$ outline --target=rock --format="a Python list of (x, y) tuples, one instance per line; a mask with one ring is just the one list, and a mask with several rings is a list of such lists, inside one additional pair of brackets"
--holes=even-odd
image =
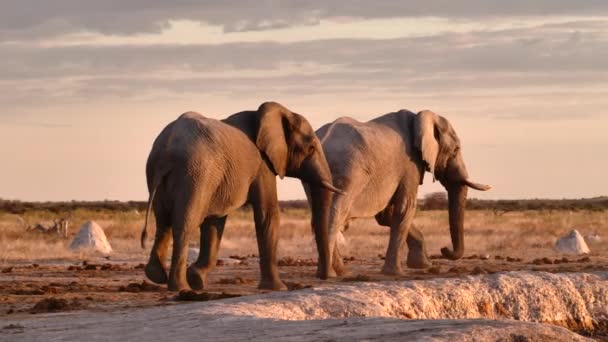
[(217, 315), (227, 314), (271, 319), (296, 320), (314, 320), (330, 318), (359, 317), (386, 317), (401, 318), (404, 312), (417, 319), (472, 319), (476, 318), (491, 319), (517, 319), (523, 321), (548, 323), (579, 330), (593, 329), (594, 321), (601, 320), (603, 309), (608, 306), (608, 284), (605, 280), (608, 272), (597, 274), (576, 273), (558, 274), (540, 272), (520, 271), (459, 278), (455, 279), (443, 278), (410, 281), (327, 284), (289, 294), (278, 293), (246, 297), (239, 301), (211, 304), (198, 312)]
[(555, 247), (559, 252), (569, 254), (574, 254), (578, 255), (590, 253), (590, 250), (585, 241), (581, 235), (577, 230), (572, 230), (568, 235), (564, 236), (557, 240)]
[[(53, 321), (54, 326), (45, 326), (32, 318), (26, 318), (27, 329), (19, 330), (19, 340), (39, 340), (41, 335), (50, 340), (78, 341), (87, 335), (87, 341), (128, 340), (159, 340), (188, 341), (201, 339), (201, 331), (205, 332), (205, 340), (232, 341), (282, 341), (297, 342), (317, 340), (324, 341), (457, 341), (593, 341), (563, 328), (547, 324), (509, 320), (470, 319), (466, 320), (445, 319), (435, 320), (413, 320), (382, 317), (356, 317), (305, 321), (271, 320), (238, 316), (219, 316), (199, 315), (194, 307), (210, 302), (177, 305), (131, 312), (127, 315), (118, 315), (111, 313), (93, 313), (89, 314), (100, 321), (99, 325), (72, 314), (67, 313), (46, 318)], [(23, 321), (15, 321), (8, 326), (22, 327)], [(168, 316), (162, 309), (171, 308), (173, 316)], [(210, 297), (210, 293), (198, 293), (197, 297)], [(189, 311), (182, 313), (177, 310), (187, 307)], [(170, 329), (175, 324), (180, 326), (179, 330)], [(68, 325), (76, 319), (79, 324)], [(65, 320), (68, 314), (71, 320)]]
[(112, 248), (108, 241), (102, 228), (94, 221), (88, 221), (82, 225), (79, 231), (70, 245), (69, 248), (74, 251), (97, 252), (108, 255), (112, 252)]
[(311, 289), (287, 292), (278, 292), (199, 303), (133, 309), (120, 315), (110, 312), (64, 313), (60, 316), (50, 316), (42, 318), (21, 317), (10, 320), (5, 320), (6, 324), (20, 324), (28, 327), (19, 336), (20, 340), (35, 340), (42, 336), (49, 340), (81, 340), (84, 335), (89, 341), (116, 340), (195, 340), (204, 331), (206, 340), (290, 341), (325, 340), (440, 341), (585, 341), (589, 340), (565, 328), (591, 335), (595, 332), (600, 338), (603, 330), (597, 331), (595, 325), (602, 329), (605, 319), (605, 309), (608, 305), (608, 272), (554, 274), (543, 272), (504, 272), (488, 275), (408, 281), (323, 284)]

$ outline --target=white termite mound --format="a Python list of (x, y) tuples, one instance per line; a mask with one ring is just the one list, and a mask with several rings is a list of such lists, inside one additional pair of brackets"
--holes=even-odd
[(590, 250), (581, 234), (576, 230), (572, 230), (570, 233), (564, 236), (557, 240), (555, 247), (559, 252), (569, 254), (574, 254), (578, 255), (590, 253)]
[(105, 255), (108, 255), (112, 253), (112, 249), (102, 228), (94, 221), (88, 221), (82, 225), (79, 231), (70, 245), (69, 248), (74, 251), (93, 252), (98, 252)]

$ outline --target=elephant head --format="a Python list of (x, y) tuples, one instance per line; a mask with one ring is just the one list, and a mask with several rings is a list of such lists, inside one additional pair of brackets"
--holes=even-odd
[(344, 194), (343, 192), (332, 185), (332, 175), (326, 159), (320, 142), (311, 126), (305, 118), (299, 114), (291, 112), (284, 107), (274, 102), (265, 102), (258, 108), (259, 120), (259, 126), (256, 138), (256, 144), (263, 153), (277, 175), (282, 178), (286, 176), (298, 178), (307, 185), (307, 190), (314, 194), (312, 204), (312, 223), (319, 256), (319, 265), (325, 265), (329, 262), (328, 225), (328, 211), (321, 209), (328, 205), (331, 198), (331, 193)]
[(465, 207), (468, 187), (482, 191), (490, 190), (490, 186), (471, 182), (463, 160), (460, 146), (460, 142), (451, 124), (444, 118), (430, 111), (426, 110), (418, 113), (415, 120), (415, 135), (414, 144), (419, 150), (427, 171), (433, 173), (433, 180), (438, 179), (448, 192), (450, 232), (453, 246), (453, 251), (446, 247), (441, 249), (442, 255), (451, 260), (459, 259), (464, 254), (463, 228)]
[(278, 103), (272, 102), (265, 102), (258, 108), (259, 124), (256, 139), (256, 145), (263, 153), (273, 170), (282, 180), (285, 176), (297, 178), (308, 184), (320, 186), (332, 192), (341, 193), (341, 191), (333, 186), (331, 173), (320, 142), (308, 121), (301, 115), (290, 111)]

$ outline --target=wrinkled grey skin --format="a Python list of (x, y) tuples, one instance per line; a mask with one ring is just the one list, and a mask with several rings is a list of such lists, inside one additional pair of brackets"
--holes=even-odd
[[(263, 289), (279, 290), (287, 288), (278, 276), (276, 258), (279, 221), (279, 211), (276, 187), (276, 175), (300, 178), (315, 192), (321, 187), (330, 191), (339, 191), (331, 185), (331, 175), (319, 141), (307, 120), (301, 115), (294, 113), (277, 103), (268, 102), (261, 105), (257, 111), (246, 111), (235, 114), (221, 121), (204, 117), (198, 113), (190, 112), (184, 114), (164, 128), (153, 144), (146, 166), (147, 183), (150, 194), (146, 224), (142, 233), (142, 248), (145, 242), (148, 213), (153, 209), (157, 226), (155, 239), (145, 271), (148, 278), (157, 283), (168, 283), (169, 290), (200, 289), (206, 287), (206, 274), (215, 267), (220, 243), (227, 216), (236, 209), (247, 203), (252, 204), (260, 259), (261, 279), (259, 287)], [(198, 227), (200, 230), (200, 253), (197, 260), (186, 269), (188, 234)], [(168, 277), (165, 264), (170, 239), (173, 238), (173, 252)], [(318, 245), (327, 248), (327, 233), (319, 232), (317, 239)]]
[(425, 268), (430, 266), (421, 232), (415, 228), (410, 228), (415, 214), (418, 186), (423, 183), (424, 171), (429, 171), (447, 189), (449, 200), (449, 219), (453, 250), (444, 247), (441, 251), (446, 258), (457, 259), (463, 255), (464, 249), (463, 232), (464, 212), (468, 186), (485, 192), (490, 186), (470, 182), (460, 149), (460, 142), (453, 128), (446, 119), (429, 111), (423, 111), (417, 114), (404, 110), (387, 114), (365, 123), (349, 118), (341, 118), (318, 129), (316, 133), (321, 142), (333, 176), (333, 184), (345, 192), (344, 196), (336, 196), (326, 190), (314, 191), (304, 186), (313, 208), (313, 216), (318, 215), (321, 219), (313, 220), (312, 224), (315, 231), (329, 231), (329, 248), (318, 250), (329, 255), (320, 255), (320, 259), (331, 261), (318, 266), (318, 275), (323, 279), (347, 273), (336, 242), (337, 231), (346, 229), (351, 219), (374, 216), (379, 224), (390, 227), (390, 237), (382, 272), (391, 276), (402, 273), (400, 253), (406, 236), (409, 249), (407, 265), (413, 268)]

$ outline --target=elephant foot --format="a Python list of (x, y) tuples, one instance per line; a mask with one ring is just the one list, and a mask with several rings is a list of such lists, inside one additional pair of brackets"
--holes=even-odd
[(401, 268), (394, 265), (390, 265), (385, 263), (383, 267), (382, 268), (381, 273), (385, 275), (395, 276), (399, 276), (403, 275), (403, 272)]
[(446, 247), (442, 247), (444, 248), (441, 248), (441, 253), (444, 258), (451, 260), (455, 260), (460, 259), (461, 255), (462, 257), (462, 252), (458, 253), (455, 252)]
[(145, 266), (145, 274), (148, 279), (155, 283), (160, 284), (165, 284), (168, 282), (168, 278), (167, 273), (164, 267), (158, 262), (153, 262), (152, 260)]
[(186, 290), (190, 290), (189, 286), (188, 285), (185, 281), (172, 281), (170, 280), (168, 284), (168, 290), (174, 292), (178, 292)]
[(345, 266), (343, 259), (337, 248), (336, 248), (333, 259), (332, 266), (333, 270), (334, 270), (336, 275), (339, 276), (346, 276), (350, 274), (349, 268)]
[(335, 271), (331, 267), (327, 272), (323, 272), (320, 268), (317, 268), (316, 274), (316, 278), (317, 277), (323, 280), (324, 280), (337, 277), (337, 275)]
[(173, 265), (169, 275), (168, 286), (169, 291), (174, 291), (178, 292), (184, 290), (191, 290), (187, 282), (186, 271), (185, 266), (183, 271), (179, 264), (174, 266)]
[(324, 277), (324, 273), (321, 268), (317, 268), (316, 276), (319, 278), (324, 280), (346, 275), (350, 274), (350, 272), (348, 268), (342, 264), (340, 265), (335, 265), (331, 267), (327, 270), (327, 273)]
[(335, 274), (338, 276), (342, 277), (351, 275), (350, 269), (343, 264), (339, 266), (334, 266)]
[(193, 266), (188, 267), (187, 272), (187, 281), (191, 289), (196, 290), (202, 290), (208, 286), (206, 278), (207, 271)]
[(432, 263), (425, 254), (418, 252), (414, 252), (410, 251), (408, 254), (407, 260), (407, 264), (408, 268), (417, 269), (424, 269), (428, 268), (432, 266)]
[(264, 290), (279, 291), (287, 290), (287, 286), (279, 279), (262, 279), (258, 285), (258, 289)]

